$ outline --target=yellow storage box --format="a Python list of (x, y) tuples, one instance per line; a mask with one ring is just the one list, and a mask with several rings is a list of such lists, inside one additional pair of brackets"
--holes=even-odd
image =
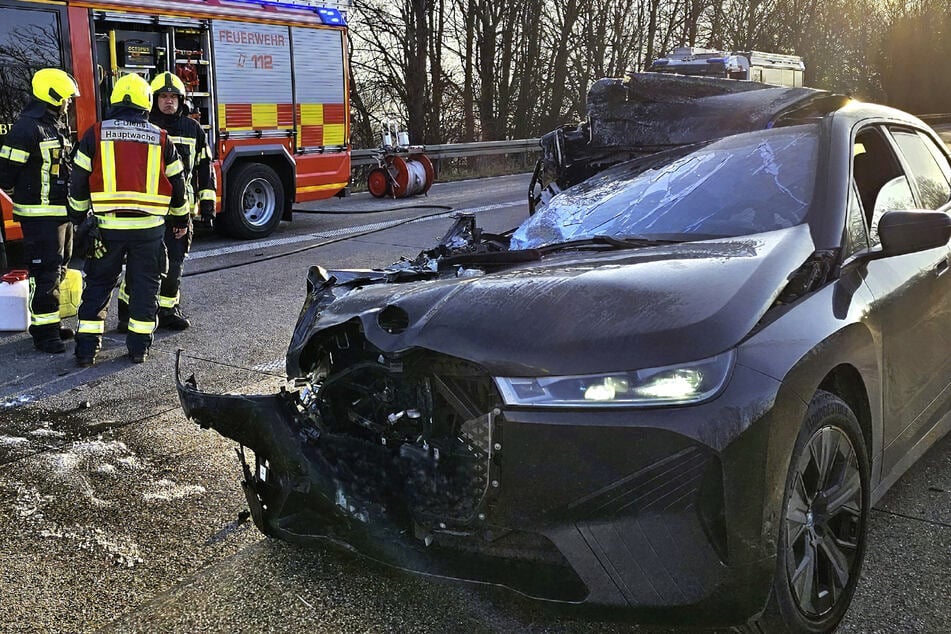
[(60, 298), (60, 308), (59, 313), (61, 318), (71, 317), (77, 314), (81, 300), (83, 285), (83, 279), (81, 271), (77, 269), (67, 269), (66, 275), (59, 288)]

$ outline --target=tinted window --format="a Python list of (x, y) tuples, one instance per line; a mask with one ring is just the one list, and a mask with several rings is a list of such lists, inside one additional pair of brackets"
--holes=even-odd
[(903, 210), (914, 209), (916, 205), (910, 184), (906, 176), (902, 175), (893, 178), (882, 187), (876, 198), (870, 230), (870, 236), (874, 245), (879, 243), (877, 228), (880, 218), (885, 212)]
[(882, 214), (890, 210), (912, 209), (916, 207), (911, 187), (891, 146), (877, 127), (871, 127), (863, 130), (857, 134), (853, 148), (853, 177), (858, 191), (869, 230), (869, 241), (873, 246), (879, 244), (877, 225)]
[(621, 238), (635, 236), (676, 236), (680, 238), (745, 235), (789, 227), (803, 222), (812, 197), (818, 150), (818, 126), (807, 125), (768, 130), (732, 136), (698, 148), (694, 147), (621, 164), (599, 174), (553, 198), (547, 207), (527, 220), (513, 235), (512, 248), (529, 248), (599, 235)]
[(16, 119), (31, 94), (31, 79), (34, 72), (45, 67), (64, 68), (60, 46), (61, 36), (58, 12), (46, 10), (20, 9), (0, 5), (2, 16), (0, 23), (0, 141)]
[(921, 206), (926, 209), (936, 209), (942, 206), (951, 199), (951, 189), (945, 172), (937, 162), (935, 156), (926, 144), (926, 140), (915, 131), (899, 129), (891, 129), (892, 134), (907, 162), (913, 179), (917, 186), (921, 199)]

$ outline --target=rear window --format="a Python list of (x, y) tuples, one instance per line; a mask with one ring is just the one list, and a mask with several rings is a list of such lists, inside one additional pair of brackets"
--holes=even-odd
[(815, 182), (819, 140), (819, 126), (811, 124), (736, 135), (704, 145), (627, 162), (604, 171), (554, 197), (544, 209), (527, 220), (513, 235), (510, 248), (523, 249), (604, 235), (619, 238), (641, 236), (684, 240), (746, 235), (790, 227), (803, 222), (811, 202)]

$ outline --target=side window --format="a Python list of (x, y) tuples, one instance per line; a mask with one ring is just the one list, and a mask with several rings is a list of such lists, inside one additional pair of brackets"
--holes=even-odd
[(0, 22), (0, 144), (32, 93), (30, 82), (35, 72), (42, 68), (63, 68), (62, 39), (58, 10), (11, 8), (0, 1), (0, 9), (3, 13), (3, 18)]
[[(906, 129), (894, 129), (890, 131), (907, 163), (919, 192), (922, 208), (933, 210), (938, 208), (951, 201), (951, 188), (946, 170), (937, 161), (934, 151), (927, 146), (932, 142), (915, 131)], [(945, 157), (943, 161), (947, 169), (947, 161)], [(937, 148), (933, 150), (940, 152)]]
[(869, 231), (869, 241), (872, 246), (879, 244), (877, 226), (881, 215), (890, 210), (912, 209), (917, 207), (911, 187), (898, 160), (881, 131), (874, 127), (864, 129), (857, 134), (853, 148), (853, 178), (857, 188)]

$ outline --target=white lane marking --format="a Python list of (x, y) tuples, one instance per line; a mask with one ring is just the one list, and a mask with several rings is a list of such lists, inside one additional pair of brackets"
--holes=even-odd
[(516, 206), (524, 205), (526, 201), (511, 201), (484, 206), (450, 210), (444, 213), (411, 220), (394, 220), (344, 228), (335, 230), (268, 240), (249, 242), (196, 252), (191, 252), (188, 256), (189, 260), (194, 260), (254, 250), (262, 250), (272, 247), (331, 238), (383, 229), (403, 224), (409, 224), (450, 217), (459, 213), (477, 213)]
[(263, 372), (274, 372), (283, 371), (285, 368), (285, 358), (280, 358), (269, 362), (253, 366), (251, 369), (254, 371)]

